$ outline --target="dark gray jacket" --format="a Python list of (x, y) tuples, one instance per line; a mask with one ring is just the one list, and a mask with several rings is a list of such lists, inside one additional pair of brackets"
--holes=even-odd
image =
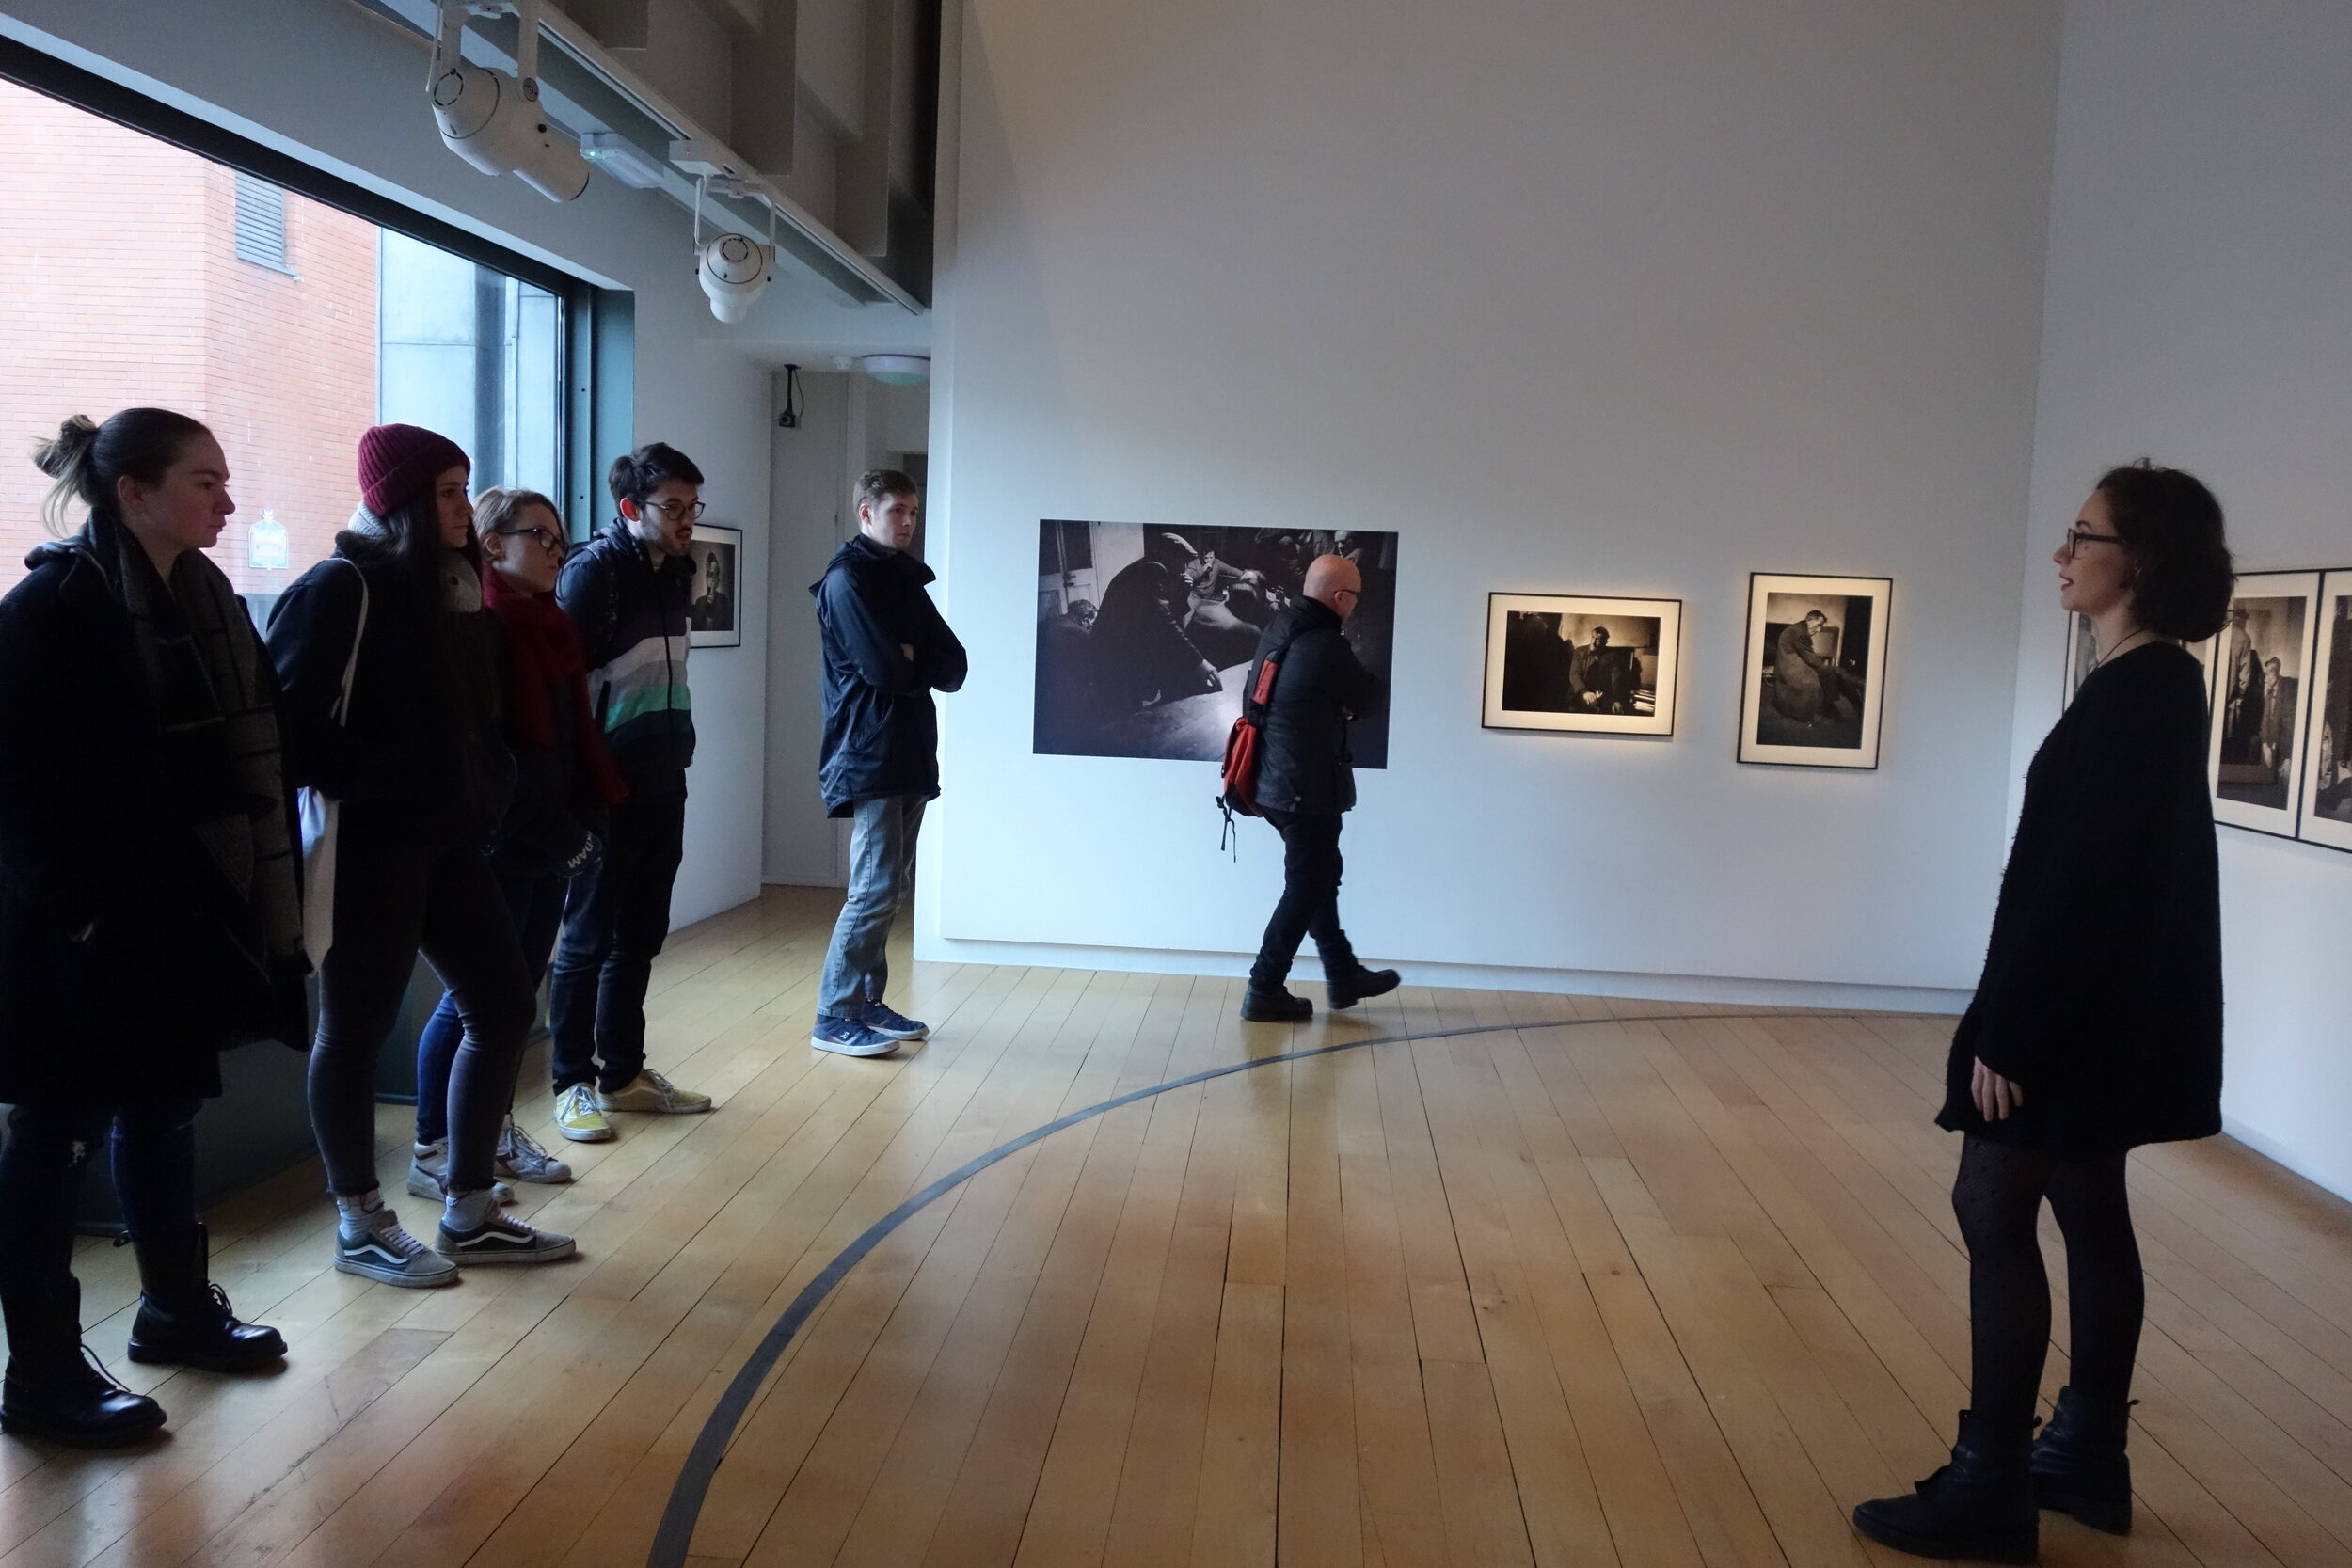
[(933, 799), (939, 792), (936, 714), (930, 691), (956, 691), (968, 673), (967, 653), (938, 612), (926, 589), (936, 574), (913, 557), (880, 545), (859, 534), (840, 546), (820, 580), (811, 586), (821, 637), (823, 723), (818, 776), (829, 816), (849, 816), (860, 800), (904, 795)]
[(1256, 800), (1261, 809), (1327, 814), (1346, 812), (1356, 803), (1348, 721), (1378, 710), (1387, 698), (1381, 684), (1359, 661), (1343, 635), (1341, 616), (1319, 602), (1299, 597), (1274, 618), (1262, 635), (1243, 690), (1254, 690), (1259, 664), (1287, 641), (1263, 725)]

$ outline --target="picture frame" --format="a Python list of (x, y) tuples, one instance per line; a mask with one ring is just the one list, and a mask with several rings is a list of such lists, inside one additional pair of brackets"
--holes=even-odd
[(1670, 738), (1676, 730), (1683, 600), (1610, 595), (1489, 593), (1481, 725), (1486, 728), (1631, 737)]
[(741, 592), (742, 530), (734, 527), (697, 522), (692, 532), (688, 553), (695, 567), (689, 610), (689, 648), (739, 647), (741, 643)]
[(2312, 676), (2307, 687), (2306, 735), (2300, 767), (2300, 807), (2296, 836), (2310, 843), (2352, 853), (2352, 570), (2330, 570), (2322, 574), (2314, 626)]
[(2297, 835), (2305, 770), (2301, 765), (2322, 573), (2301, 571), (2240, 574), (2218, 640), (2207, 749), (2208, 772), (2217, 823), (2290, 839)]
[(1879, 767), (1892, 615), (1892, 578), (1753, 573), (1750, 578), (1746, 631), (1743, 640), (1738, 761), (1743, 764), (1870, 770)]

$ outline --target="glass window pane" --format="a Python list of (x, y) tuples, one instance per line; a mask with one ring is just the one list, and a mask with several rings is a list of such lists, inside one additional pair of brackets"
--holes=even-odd
[[(369, 424), (392, 420), (427, 425), (452, 437), (475, 459), (474, 488), (518, 483), (556, 496), (562, 467), (562, 300), (548, 292), (16, 86), (0, 81), (0, 142), (18, 152), (0, 166), (0, 593), (21, 579), (24, 554), (47, 537), (37, 514), (48, 483), (25, 455), (65, 418), (149, 403), (180, 409), (212, 425), (228, 454), (238, 508), (212, 556), (260, 609), (327, 552), (357, 504), (356, 441)], [(119, 237), (130, 231), (148, 241), (126, 251)]]

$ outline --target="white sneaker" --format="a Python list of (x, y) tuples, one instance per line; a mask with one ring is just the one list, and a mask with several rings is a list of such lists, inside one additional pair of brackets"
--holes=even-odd
[(550, 1155), (533, 1140), (519, 1131), (510, 1115), (504, 1121), (494, 1159), (494, 1174), (512, 1180), (547, 1184), (568, 1183), (575, 1178), (568, 1164)]
[(457, 1283), (458, 1272), (455, 1263), (423, 1245), (399, 1225), (395, 1212), (383, 1204), (379, 1194), (371, 1199), (372, 1208), (340, 1202), (335, 1269), (403, 1288), (437, 1287)]
[[(413, 1144), (411, 1163), (406, 1180), (406, 1189), (412, 1196), (445, 1200), (448, 1153), (446, 1139), (429, 1144)], [(499, 1205), (512, 1205), (517, 1201), (512, 1187), (502, 1180), (493, 1180), (492, 1191)]]

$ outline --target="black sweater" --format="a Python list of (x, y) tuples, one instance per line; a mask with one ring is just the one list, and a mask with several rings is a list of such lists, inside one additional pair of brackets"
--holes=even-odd
[[(2142, 1144), (2206, 1136), (2220, 1131), (2222, 999), (2217, 849), (2205, 765), (2205, 704), (2198, 663), (2180, 647), (2157, 642), (2095, 670), (2041, 747), (2028, 771), (2022, 815), (2000, 892), (1982, 979), (1952, 1042), (1941, 1127), (2073, 1158), (2110, 1155)], [(2024, 1086), (2024, 1107), (2002, 1122), (1985, 1123), (1975, 1110), (1969, 1087), (1975, 1059)]]

